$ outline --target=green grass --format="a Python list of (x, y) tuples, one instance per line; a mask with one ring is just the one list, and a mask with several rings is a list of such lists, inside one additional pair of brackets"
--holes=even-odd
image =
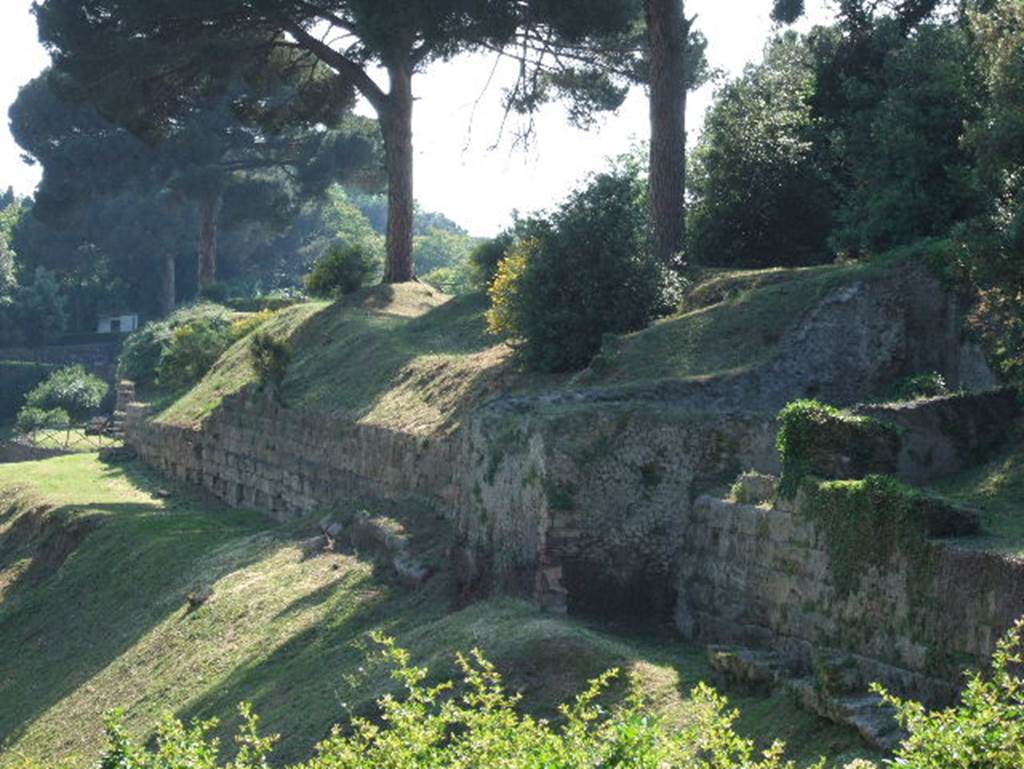
[[(509, 349), (485, 331), (486, 296), (472, 295), (451, 299), (422, 284), (375, 287), (333, 304), (315, 303), (286, 309), (267, 325), (274, 334), (291, 337), (295, 354), (282, 390), (286, 402), (291, 407), (341, 419), (379, 424), (406, 431), (427, 433), (456, 427), (462, 415), (486, 398), (502, 393), (549, 390), (582, 384), (593, 386), (635, 384), (659, 379), (709, 377), (747, 370), (768, 359), (785, 332), (827, 291), (846, 280), (882, 275), (888, 268), (872, 265), (845, 265), (784, 270), (712, 271), (690, 292), (685, 311), (637, 333), (611, 340), (590, 370), (575, 377), (544, 377), (525, 374), (516, 367)], [(160, 420), (184, 424), (198, 423), (216, 408), (223, 397), (255, 382), (246, 338), (232, 347), (197, 387), (160, 405)]]
[[(433, 430), (450, 424), (508, 359), (507, 350), (486, 333), (483, 321), (486, 300), (480, 295), (451, 299), (422, 284), (377, 287), (331, 305), (316, 303), (286, 310), (269, 325), (272, 332), (292, 339), (294, 355), (282, 392), (287, 405), (346, 420), (398, 425), (408, 430)], [(200, 422), (224, 397), (255, 381), (246, 339), (234, 345), (197, 387), (176, 400), (159, 414), (162, 421), (185, 423)]]
[(984, 463), (936, 486), (934, 490), (952, 501), (977, 509), (981, 516), (983, 536), (972, 540), (961, 540), (962, 544), (1018, 556), (1024, 556), (1024, 445), (1021, 440), (1021, 429), (1016, 429), (1001, 450)]
[(705, 378), (745, 372), (770, 359), (784, 335), (825, 293), (843, 282), (857, 278), (869, 279), (884, 272), (885, 268), (869, 265), (846, 265), (772, 270), (715, 272), (694, 287), (684, 302), (684, 312), (663, 320), (642, 331), (612, 340), (582, 379), (585, 384), (616, 385), (663, 379)]
[[(367, 633), (379, 629), (395, 636), (439, 676), (452, 673), (452, 652), (479, 646), (494, 660), (536, 713), (551, 714), (553, 705), (580, 690), (586, 679), (615, 664), (637, 672), (658, 709), (671, 719), (687, 719), (689, 689), (710, 674), (703, 652), (664, 632), (587, 625), (540, 613), (530, 605), (503, 598), (452, 611), (446, 574), (440, 573), (418, 592), (402, 588), (368, 562), (350, 554), (321, 553), (310, 540), (316, 527), (309, 520), (277, 525), (256, 514), (231, 510), (161, 481), (135, 465), (106, 466), (92, 456), (78, 455), (0, 468), (0, 714), (0, 766), (13, 765), (24, 757), (50, 762), (67, 758), (75, 767), (92, 763), (101, 747), (101, 713), (117, 705), (126, 708), (128, 729), (141, 737), (151, 734), (160, 714), (222, 718), (227, 736), (239, 700), (253, 701), (268, 730), (283, 734), (276, 761), (299, 761), (346, 713), (370, 713), (373, 700), (391, 686), (379, 662), (367, 656)], [(794, 756), (804, 763), (821, 752), (846, 760), (863, 753), (855, 735), (797, 710), (785, 696), (761, 697), (739, 693), (734, 702), (745, 712), (740, 728), (764, 741), (777, 736), (792, 742)], [(415, 550), (443, 566), (443, 539), (421, 513), (388, 507), (374, 511), (394, 518), (410, 532)], [(190, 611), (188, 594), (211, 588), (209, 601)]]

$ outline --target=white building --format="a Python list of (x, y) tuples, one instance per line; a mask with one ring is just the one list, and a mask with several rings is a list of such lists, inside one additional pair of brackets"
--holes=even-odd
[(139, 318), (138, 314), (123, 314), (119, 315), (103, 315), (99, 317), (98, 322), (97, 333), (104, 334), (122, 334), (129, 333), (136, 330), (139, 325)]

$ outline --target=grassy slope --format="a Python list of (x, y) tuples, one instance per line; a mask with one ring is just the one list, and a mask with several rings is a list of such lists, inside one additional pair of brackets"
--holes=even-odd
[(1006, 444), (986, 462), (938, 485), (935, 490), (954, 501), (976, 508), (981, 514), (984, 537), (963, 543), (1024, 558), (1024, 444), (1020, 428), (1008, 440)]
[[(768, 358), (783, 334), (823, 293), (843, 280), (879, 274), (885, 269), (871, 266), (830, 266), (804, 269), (709, 273), (690, 293), (685, 311), (645, 330), (612, 341), (590, 370), (575, 378), (527, 376), (516, 370), (507, 347), (486, 333), (483, 315), (487, 306), (485, 297), (476, 294), (451, 300), (426, 286), (410, 284), (372, 289), (335, 305), (313, 304), (287, 310), (270, 324), (274, 332), (292, 337), (295, 354), (285, 385), (285, 398), (291, 406), (333, 416), (382, 424), (420, 433), (452, 427), (463, 412), (488, 395), (515, 390), (553, 388), (582, 384), (590, 386), (617, 385), (663, 378), (707, 377), (746, 369)], [(176, 423), (194, 423), (206, 416), (226, 393), (235, 392), (254, 379), (245, 339), (232, 348), (200, 385), (167, 407), (159, 418)]]
[(869, 278), (880, 273), (882, 268), (854, 265), (748, 271), (722, 271), (710, 273), (692, 289), (684, 304), (684, 312), (656, 323), (649, 328), (613, 341), (603, 352), (583, 379), (587, 384), (625, 384), (648, 380), (713, 376), (746, 371), (769, 359), (786, 331), (827, 291), (844, 281), (858, 277)]
[[(238, 700), (253, 701), (269, 729), (284, 734), (277, 760), (301, 759), (347, 708), (366, 713), (373, 698), (388, 687), (384, 670), (364, 657), (368, 630), (383, 629), (412, 649), (416, 660), (448, 672), (453, 651), (479, 645), (527, 695), (528, 706), (543, 713), (581, 687), (585, 679), (615, 664), (637, 671), (660, 709), (674, 719), (687, 718), (687, 690), (709, 674), (702, 652), (671, 637), (582, 625), (510, 600), (489, 601), (453, 613), (442, 574), (416, 593), (403, 589), (355, 555), (315, 554), (308, 539), (315, 529), (310, 521), (279, 525), (253, 514), (228, 510), (177, 487), (161, 495), (159, 481), (137, 466), (107, 467), (91, 456), (69, 456), (38, 463), (0, 466), (0, 604), (0, 744), (0, 767), (25, 756), (46, 760), (71, 757), (78, 766), (93, 760), (100, 745), (101, 713), (112, 706), (127, 707), (129, 729), (146, 736), (166, 710), (185, 717), (217, 715), (230, 722)], [(848, 759), (860, 751), (856, 737), (799, 711), (784, 697), (759, 698), (747, 695), (734, 698), (745, 713), (741, 728), (759, 737), (778, 736), (791, 742), (800, 761), (822, 752)], [(187, 595), (205, 586), (213, 589), (212, 597), (196, 611), (187, 611)], [(429, 556), (438, 557), (440, 542), (413, 538)]]

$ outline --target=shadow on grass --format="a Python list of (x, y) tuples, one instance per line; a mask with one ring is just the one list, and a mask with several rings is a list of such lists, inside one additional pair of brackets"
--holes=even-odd
[[(38, 716), (82, 686), (124, 653), (155, 626), (184, 608), (187, 594), (194, 585), (197, 564), (232, 539), (268, 530), (273, 524), (259, 516), (203, 506), (194, 495), (182, 493), (165, 502), (86, 503), (49, 509), (39, 506), (23, 512), (3, 536), (0, 569), (17, 559), (32, 559), (6, 589), (0, 608), (0, 649), (0, 743), (16, 739)], [(125, 479), (133, 489), (152, 492), (158, 486), (153, 475), (134, 465), (107, 468), (103, 477)], [(222, 565), (223, 573), (213, 573), (214, 580), (246, 564), (237, 561)], [(204, 564), (204, 578), (209, 578), (209, 564)]]

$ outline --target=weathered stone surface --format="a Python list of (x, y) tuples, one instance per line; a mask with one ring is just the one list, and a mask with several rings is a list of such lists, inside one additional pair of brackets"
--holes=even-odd
[(738, 479), (736, 489), (742, 495), (735, 501), (751, 504), (760, 504), (773, 502), (778, 492), (778, 477), (750, 470), (744, 473)]
[(137, 457), (137, 452), (135, 448), (131, 446), (108, 446), (100, 449), (99, 454), (100, 461), (111, 463), (124, 463), (134, 461)]
[[(994, 650), (994, 643), (1024, 611), (1024, 564), (1002, 555), (953, 548), (937, 541), (930, 543), (927, 579), (920, 576), (920, 567), (898, 553), (892, 562), (881, 567), (867, 564), (856, 588), (847, 593), (836, 588), (825, 534), (803, 515), (799, 499), (795, 511), (759, 508), (703, 496), (693, 506), (687, 525), (690, 530), (719, 532), (714, 547), (698, 537), (683, 537), (677, 564), (677, 626), (688, 637), (709, 642), (747, 645), (802, 660), (808, 670), (815, 669), (837, 694), (866, 689), (870, 682), (878, 680), (897, 691), (940, 704), (948, 701), (962, 681), (961, 668), (968, 663), (980, 666)], [(750, 520), (756, 515), (762, 516), (752, 537)]]
[(836, 723), (854, 728), (869, 746), (884, 752), (890, 752), (905, 739), (906, 735), (899, 727), (892, 709), (884, 705), (880, 697), (874, 694), (865, 694), (857, 696), (835, 697), (824, 691), (810, 678), (787, 680), (784, 687), (792, 693), (800, 706)]
[(873, 417), (901, 427), (901, 450), (897, 460), (896, 475), (908, 483), (925, 484), (947, 477), (969, 467), (1005, 437), (1006, 427), (1021, 416), (1021, 408), (1017, 391), (1007, 388), (978, 393), (960, 394), (907, 403), (875, 404), (857, 407), (855, 413)]
[(17, 440), (0, 441), (0, 464), (37, 461), (63, 455), (69, 452), (61, 449), (50, 449), (42, 448)]

